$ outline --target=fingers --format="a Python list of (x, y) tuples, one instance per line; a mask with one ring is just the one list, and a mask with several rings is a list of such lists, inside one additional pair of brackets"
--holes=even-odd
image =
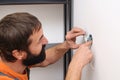
[(84, 45), (89, 47), (90, 46), (92, 45), (92, 41), (87, 41), (89, 42), (85, 42)]
[(71, 30), (72, 31), (67, 32), (66, 39), (70, 39), (75, 38), (78, 36), (83, 35), (86, 33), (83, 29), (75, 27)]
[(79, 62), (75, 65), (79, 65), (83, 67), (91, 61), (93, 57), (92, 51), (86, 46), (88, 46), (92, 43), (91, 42), (87, 42), (83, 44), (81, 44), (83, 45), (79, 47), (76, 51), (73, 57), (73, 60), (74, 58), (75, 62)]
[(79, 48), (84, 47), (86, 47), (90, 49), (92, 44), (92, 41), (89, 41), (82, 44), (79, 44)]
[(75, 49), (79, 48), (79, 44), (74, 44), (70, 47), (73, 49)]
[(75, 27), (70, 31), (73, 33), (79, 33), (80, 31), (81, 34), (85, 34), (85, 31), (84, 30), (80, 28)]
[[(70, 31), (68, 33), (67, 31), (66, 40), (68, 43), (70, 47), (70, 48), (74, 49), (79, 48), (80, 45), (78, 44), (76, 44), (76, 39), (78, 36), (86, 34), (86, 33), (83, 29), (75, 27)], [(85, 43), (87, 44), (83, 44), (86, 45), (91, 43)]]
[(66, 39), (70, 40), (71, 39), (76, 38), (78, 36), (83, 35), (83, 33), (75, 33), (67, 32)]

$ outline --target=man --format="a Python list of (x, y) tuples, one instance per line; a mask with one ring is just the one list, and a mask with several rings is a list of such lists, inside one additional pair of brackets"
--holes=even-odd
[(69, 67), (67, 75), (66, 80), (79, 80), (82, 69), (92, 58), (92, 56), (91, 52), (88, 47), (91, 45), (91, 42), (79, 45), (80, 44), (75, 44), (75, 40), (77, 36), (84, 35), (85, 33), (86, 32), (81, 29), (77, 28), (73, 28), (72, 30), (67, 33), (66, 37), (66, 41), (65, 41), (61, 44), (55, 46), (46, 50), (45, 51), (45, 46), (48, 42), (48, 41), (44, 35), (43, 32), (42, 25), (38, 19), (34, 16), (28, 13), (15, 13), (5, 16), (0, 22), (0, 54), (1, 58), (0, 63), (0, 80), (28, 80), (28, 76), (27, 74), (29, 73), (28, 69), (34, 67), (44, 67), (54, 63), (58, 60), (71, 48), (71, 49), (78, 48), (78, 49), (75, 53)]

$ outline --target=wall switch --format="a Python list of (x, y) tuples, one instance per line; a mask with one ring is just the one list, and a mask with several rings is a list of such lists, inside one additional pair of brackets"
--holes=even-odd
[[(87, 33), (83, 36), (84, 42), (93, 41), (93, 39), (92, 34)], [(92, 45), (93, 44), (91, 44), (90, 49)]]

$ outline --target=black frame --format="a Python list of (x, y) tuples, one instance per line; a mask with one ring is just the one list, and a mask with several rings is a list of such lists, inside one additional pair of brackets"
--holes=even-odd
[[(21, 5), (26, 4), (64, 4), (64, 31), (65, 35), (64, 33), (64, 38), (65, 40), (65, 36), (68, 30), (69, 31), (71, 29), (71, 25), (72, 25), (71, 21), (72, 11), (71, 13), (72, 9), (71, 11), (72, 7), (71, 9), (72, 5), (71, 2), (72, 4), (71, 0), (0, 0), (0, 5), (19, 5), (23, 4)], [(65, 54), (64, 59), (64, 80), (67, 72), (67, 70), (68, 66), (71, 60), (71, 57), (72, 53), (71, 55), (72, 51), (70, 50)], [(52, 45), (51, 43), (50, 45)]]
[(66, 4), (67, 2), (67, 0), (0, 0), (0, 5), (3, 5), (10, 4), (8, 5), (13, 4), (11, 5), (16, 4), (57, 4), (55, 3), (60, 4)]
[[(65, 5), (64, 6), (64, 10), (66, 11), (64, 11), (65, 25), (65, 34), (66, 36), (67, 32), (71, 30), (72, 22), (71, 24), (72, 19), (71, 21), (72, 17), (71, 19), (72, 13), (72, 7), (71, 9), (72, 5), (71, 0), (65, 0), (67, 1)], [(72, 53), (71, 49), (69, 50), (68, 51), (65, 55), (64, 58), (64, 78), (65, 78), (67, 71), (68, 66), (71, 60), (71, 57)]]

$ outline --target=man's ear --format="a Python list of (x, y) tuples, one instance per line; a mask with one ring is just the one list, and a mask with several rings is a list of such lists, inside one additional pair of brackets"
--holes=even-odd
[(23, 51), (17, 50), (13, 50), (12, 53), (13, 56), (19, 60), (22, 60), (25, 56), (26, 53)]

